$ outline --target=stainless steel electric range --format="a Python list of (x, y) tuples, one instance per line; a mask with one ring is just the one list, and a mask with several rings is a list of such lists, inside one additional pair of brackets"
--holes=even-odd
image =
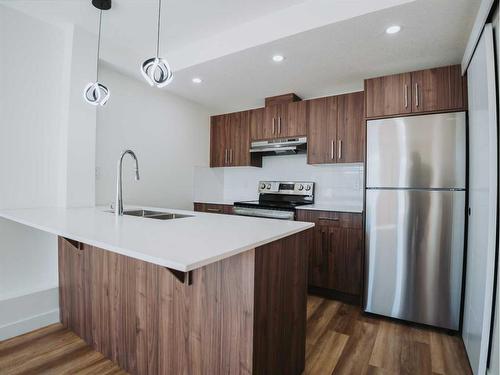
[(234, 202), (234, 214), (239, 215), (246, 216), (270, 218), (285, 220), (295, 220), (295, 207), (314, 203), (314, 182), (308, 182), (260, 181), (258, 187), (259, 199), (255, 201)]

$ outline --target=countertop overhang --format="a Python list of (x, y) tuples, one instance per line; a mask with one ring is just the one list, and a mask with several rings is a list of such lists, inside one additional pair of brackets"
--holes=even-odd
[(66, 238), (137, 259), (184, 272), (190, 271), (311, 228), (315, 224), (309, 223), (206, 213), (151, 207), (143, 207), (143, 209), (191, 215), (193, 217), (165, 220), (128, 216), (117, 217), (102, 207), (90, 208), (42, 208), (8, 209), (0, 210), (0, 217)]

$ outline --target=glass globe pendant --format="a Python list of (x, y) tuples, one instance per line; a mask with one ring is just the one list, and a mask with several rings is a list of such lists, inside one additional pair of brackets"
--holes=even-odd
[(107, 102), (110, 96), (110, 90), (106, 86), (99, 82), (99, 62), (100, 54), (101, 32), (102, 16), (103, 8), (99, 8), (95, 3), (92, 4), (100, 9), (99, 18), (98, 43), (97, 47), (96, 70), (96, 78), (95, 82), (91, 82), (87, 84), (84, 90), (83, 95), (86, 102), (92, 105), (98, 106), (104, 106)]
[(171, 83), (173, 79), (173, 73), (171, 68), (166, 59), (159, 57), (160, 36), (161, 24), (161, 4), (162, 0), (158, 0), (158, 11), (157, 34), (156, 57), (150, 58), (143, 62), (141, 66), (141, 72), (146, 81), (152, 86), (155, 86), (159, 88), (164, 87)]

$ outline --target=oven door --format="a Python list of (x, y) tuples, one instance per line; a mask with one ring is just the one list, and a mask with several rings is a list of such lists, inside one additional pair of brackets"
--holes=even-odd
[(294, 220), (295, 216), (294, 211), (280, 210), (257, 208), (234, 206), (233, 212), (235, 215), (257, 217), (268, 218), (284, 220)]

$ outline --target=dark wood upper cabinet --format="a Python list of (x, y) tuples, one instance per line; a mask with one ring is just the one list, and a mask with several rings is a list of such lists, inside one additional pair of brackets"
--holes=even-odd
[(262, 138), (258, 139), (272, 139), (278, 137), (278, 123), (280, 114), (280, 110), (283, 105), (273, 105), (264, 108), (264, 119), (262, 127)]
[(465, 80), (461, 75), (461, 69), (460, 65), (449, 66), (412, 72), (413, 99), (412, 102), (412, 108), (413, 112), (425, 112), (453, 110), (461, 110), (466, 108), (464, 91), (465, 87)]
[(298, 101), (281, 106), (281, 110), (280, 114), (281, 118), (281, 126), (279, 136), (282, 137), (288, 137), (307, 136), (307, 101)]
[(364, 128), (365, 124), (364, 113), (364, 92), (357, 92), (338, 96), (338, 114), (337, 137), (337, 163), (355, 163), (364, 161), (365, 146), (365, 133)]
[(210, 163), (210, 167), (256, 166), (262, 166), (262, 157), (250, 153), (250, 125), (251, 115), (250, 111), (245, 111), (211, 117)]
[(336, 161), (336, 154), (335, 150), (337, 134), (338, 112), (338, 102), (337, 97), (329, 97), (314, 99), (308, 101), (307, 115), (308, 133), (308, 164), (317, 164), (332, 163)]
[[(252, 132), (252, 140), (257, 140), (305, 136), (307, 135), (307, 101), (298, 101), (282, 104), (277, 104), (268, 106), (263, 109), (263, 119), (261, 128), (254, 132)], [(259, 113), (254, 117), (260, 117)]]
[(264, 124), (265, 108), (254, 109), (249, 111), (250, 120), (251, 141), (255, 140), (264, 139)]
[(308, 164), (314, 164), (337, 163), (348, 163), (363, 162), (364, 158), (364, 146), (365, 142), (364, 121), (364, 92), (354, 93), (330, 97), (315, 99), (308, 101), (308, 114), (307, 118), (308, 128)]
[(228, 157), (227, 153), (229, 141), (229, 130), (227, 122), (228, 120), (228, 115), (221, 115), (217, 116), (211, 116), (210, 141), (210, 167), (224, 167), (228, 161)]
[(461, 76), (461, 65), (453, 65), (401, 74), (365, 80), (365, 88), (366, 118), (379, 118), (410, 114), (417, 114), (463, 110), (467, 110), (466, 78)]
[(366, 104), (366, 117), (368, 118), (389, 116), (405, 114), (411, 113), (412, 108), (411, 101), (411, 73), (399, 74), (365, 80)]

